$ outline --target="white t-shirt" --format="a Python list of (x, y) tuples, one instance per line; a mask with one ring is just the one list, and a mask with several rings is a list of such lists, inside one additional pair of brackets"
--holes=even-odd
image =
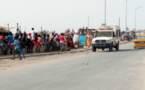
[(35, 39), (35, 34), (33, 29), (31, 32), (32, 41), (33, 40)]
[(79, 41), (79, 35), (75, 34), (74, 33), (73, 42), (74, 43), (77, 41)]

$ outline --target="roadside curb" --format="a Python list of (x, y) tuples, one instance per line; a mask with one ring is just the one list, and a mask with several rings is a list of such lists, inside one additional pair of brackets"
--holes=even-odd
[[(24, 55), (27, 57), (36, 57), (41, 56), (54, 55), (62, 54), (71, 53), (83, 52), (91, 50), (91, 49), (84, 48), (82, 49), (75, 49), (77, 50), (73, 49), (71, 50), (73, 51), (69, 51), (59, 52), (61, 51), (55, 52), (41, 53), (27, 54)], [(9, 56), (4, 56), (0, 57), (0, 60), (5, 59), (12, 59), (14, 57), (11, 55)], [(133, 41), (128, 42), (127, 40), (126, 42), (123, 42), (119, 44), (124, 44), (132, 42)]]
[[(91, 49), (82, 49), (84, 50), (71, 51), (58, 52), (44, 53), (39, 53), (29, 54), (25, 54), (26, 57), (35, 57), (42, 56), (53, 55), (64, 54), (69, 53), (73, 53), (82, 52), (90, 50)], [(0, 57), (0, 60), (5, 59), (12, 59), (13, 57), (11, 54), (10, 56), (6, 56)], [(15, 57), (18, 58), (18, 56)]]

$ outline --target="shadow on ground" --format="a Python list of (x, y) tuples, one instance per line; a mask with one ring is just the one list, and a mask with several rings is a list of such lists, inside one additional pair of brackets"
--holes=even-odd
[[(129, 52), (136, 51), (145, 50), (144, 48), (140, 48), (136, 49), (121, 49), (118, 51), (115, 50), (111, 51), (112, 52)], [(103, 50), (97, 50), (96, 52), (111, 52), (109, 50), (105, 49), (107, 50), (101, 51)]]

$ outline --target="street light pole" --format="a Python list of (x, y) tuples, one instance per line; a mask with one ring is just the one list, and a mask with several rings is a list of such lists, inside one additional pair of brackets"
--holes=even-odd
[(88, 18), (88, 29), (89, 27), (89, 23), (90, 19), (89, 21), (89, 15)]
[(135, 32), (136, 30), (136, 11), (137, 9), (135, 7)]
[(126, 32), (127, 30), (127, 4), (128, 0), (126, 0), (126, 18), (125, 27)]
[(141, 8), (142, 7), (139, 7), (135, 8), (135, 32), (136, 30), (136, 13), (137, 9)]
[(120, 26), (120, 16), (119, 18), (119, 28)]
[(9, 23), (7, 24), (8, 28), (8, 32), (9, 30)]
[(105, 1), (105, 16), (104, 23), (106, 27), (106, 0)]

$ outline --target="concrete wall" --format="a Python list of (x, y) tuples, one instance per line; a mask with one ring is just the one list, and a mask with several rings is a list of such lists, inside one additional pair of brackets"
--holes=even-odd
[[(45, 52), (45, 45), (42, 45), (41, 50), (40, 48), (40, 52)], [(34, 46), (33, 51), (33, 53), (36, 53), (36, 46)], [(10, 55), (10, 49), (8, 49), (8, 55)], [(3, 55), (1, 49), (0, 50), (0, 55)], [(22, 50), (25, 52), (23, 53), (26, 53), (26, 49)], [(50, 48), (51, 48), (51, 47), (50, 46)]]

